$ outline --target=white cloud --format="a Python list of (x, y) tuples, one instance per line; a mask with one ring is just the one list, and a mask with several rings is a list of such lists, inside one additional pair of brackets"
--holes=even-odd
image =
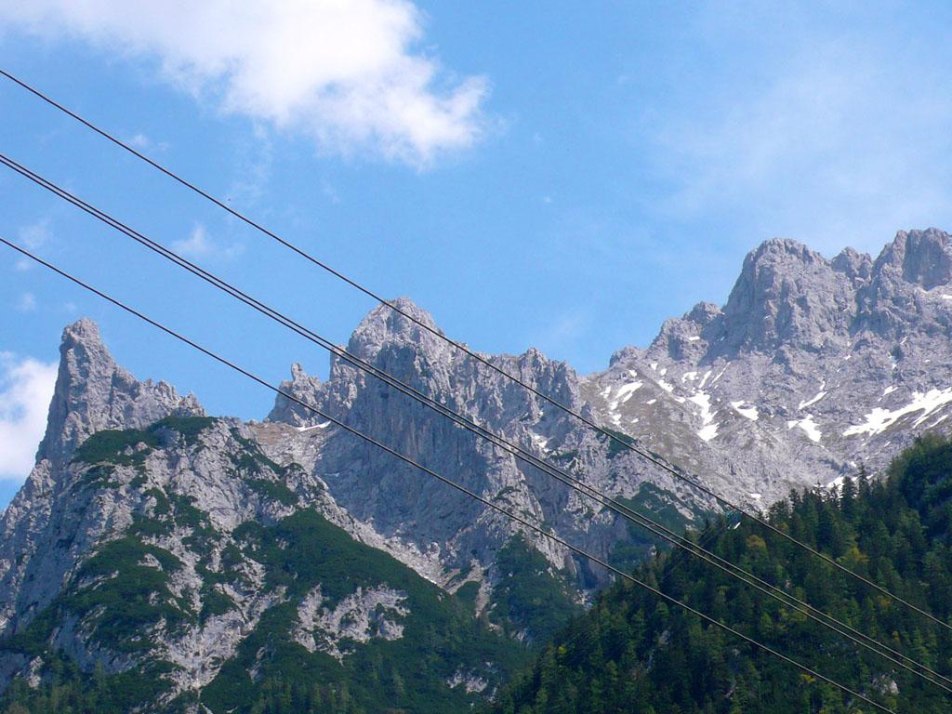
[(204, 226), (197, 223), (187, 239), (172, 242), (172, 250), (187, 258), (194, 259), (216, 259), (220, 258), (229, 259), (235, 258), (243, 252), (243, 246), (239, 244), (233, 244), (229, 246), (224, 246), (210, 236)]
[(57, 363), (46, 364), (31, 358), (20, 359), (8, 352), (0, 352), (0, 476), (7, 478), (16, 478), (22, 481), (33, 467), (36, 449), (44, 433), (49, 405), (52, 398), (57, 370)]
[(385, 157), (426, 165), (440, 152), (469, 147), (481, 136), (484, 120), (480, 109), (489, 89), (484, 77), (456, 78), (444, 71), (434, 57), (418, 50), (424, 34), (424, 16), (410, 0), (247, 0), (238, 4), (227, 0), (150, 0), (131, 3), (120, 0), (30, 0), (0, 1), (0, 19), (43, 36), (80, 38), (110, 51), (120, 50), (133, 57), (158, 58), (164, 77), (197, 96), (215, 98), (223, 109), (266, 121), (277, 127), (309, 133), (323, 149), (347, 154), (369, 149)]
[(50, 221), (47, 217), (21, 228), (18, 232), (20, 241), (23, 246), (31, 250), (39, 249), (48, 242), (52, 236), (52, 232), (50, 228)]
[[(50, 221), (47, 217), (25, 226), (21, 227), (18, 231), (19, 244), (31, 251), (35, 251), (49, 242), (52, 237), (52, 232), (50, 228)], [(15, 262), (15, 270), (22, 272), (27, 271), (36, 265), (30, 258), (22, 257)]]
[(165, 142), (155, 142), (147, 135), (139, 131), (126, 141), (132, 147), (141, 151), (166, 151), (170, 146)]
[(30, 292), (24, 292), (19, 298), (16, 305), (17, 311), (25, 313), (35, 311), (37, 307), (37, 301), (35, 295)]

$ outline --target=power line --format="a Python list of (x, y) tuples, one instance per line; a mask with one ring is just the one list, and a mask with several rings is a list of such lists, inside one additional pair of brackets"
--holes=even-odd
[(266, 388), (296, 403), (347, 432), (449, 486), (509, 519), (593, 562), (649, 592), (797, 668), (884, 712), (895, 714), (892, 710), (839, 682), (807, 666), (648, 584), (537, 525), (425, 466), (378, 440), (369, 436), (318, 408), (275, 386), (260, 377), (129, 306), (0, 236), (0, 242), (92, 293)]
[(952, 680), (846, 624), (687, 539), (560, 469), (539, 459), (529, 452), (488, 430), (371, 364), (350, 353), (223, 280), (144, 235), (4, 155), (0, 153), (0, 162), (63, 199), (182, 268), (360, 369), (375, 377), (491, 443), (504, 449), (512, 455), (670, 543), (703, 560), (716, 568), (794, 609), (864, 648), (907, 670), (926, 681), (952, 692), (949, 688), (940, 682), (925, 676), (923, 671), (952, 685)]
[(204, 198), (255, 230), (270, 238), (312, 264), (414, 323), (421, 328), (540, 398), (556, 408), (606, 437), (618, 446), (631, 451), (714, 500), (725, 509), (734, 510), (761, 527), (807, 551), (830, 566), (860, 581), (884, 595), (951, 631), (952, 626), (919, 607), (892, 593), (886, 588), (856, 572), (771, 524), (755, 513), (730, 501), (665, 461), (662, 457), (614, 434), (558, 400), (545, 394), (515, 375), (508, 372), (463, 344), (445, 335), (362, 284), (339, 271), (229, 205), (91, 122), (26, 82), (0, 68), (0, 74), (51, 106), (64, 113), (110, 142), (138, 158), (173, 180)]

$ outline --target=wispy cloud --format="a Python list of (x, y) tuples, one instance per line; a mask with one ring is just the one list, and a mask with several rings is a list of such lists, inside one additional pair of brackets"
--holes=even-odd
[(273, 143), (267, 132), (261, 124), (256, 121), (252, 134), (252, 139), (239, 142), (236, 148), (236, 173), (238, 177), (232, 184), (227, 194), (229, 200), (245, 206), (257, 203), (265, 195), (266, 189), (271, 178), (273, 161)]
[(170, 146), (165, 142), (154, 142), (151, 137), (141, 132), (137, 132), (125, 142), (134, 148), (144, 151), (152, 150), (159, 151), (166, 151)]
[(185, 257), (195, 259), (232, 259), (243, 253), (244, 247), (237, 243), (227, 245), (211, 237), (203, 225), (197, 223), (192, 230), (188, 238), (172, 242), (172, 249)]
[(44, 433), (48, 409), (53, 393), (57, 369), (56, 363), (47, 364), (31, 358), (19, 358), (10, 352), (0, 352), (0, 477), (23, 480), (32, 468), (36, 449)]
[(32, 250), (40, 248), (48, 242), (52, 236), (52, 232), (50, 226), (50, 219), (44, 218), (21, 228), (18, 232), (20, 242), (27, 248)]
[(37, 301), (35, 295), (31, 292), (22, 293), (17, 301), (16, 307), (17, 311), (24, 313), (34, 312), (37, 308)]
[(110, 51), (120, 50), (131, 56), (160, 59), (162, 75), (196, 96), (214, 98), (225, 111), (243, 114), (284, 129), (308, 132), (323, 149), (346, 154), (365, 151), (418, 165), (427, 165), (441, 152), (473, 146), (485, 129), (482, 106), (489, 90), (485, 77), (454, 78), (430, 52), (421, 51), (425, 23), (423, 14), (410, 0), (302, 0), (276, 3), (265, 0), (188, 2), (101, 0), (80, 3), (69, 0), (34, 0), (0, 3), (0, 20), (48, 37), (78, 37)]
[(897, 33), (884, 16), (855, 18), (862, 31), (850, 32), (851, 24), (835, 23), (837, 31), (826, 29), (818, 10), (768, 18), (745, 12), (699, 25), (691, 41), (715, 54), (731, 55), (738, 64), (712, 69), (711, 88), (694, 98), (678, 94), (647, 121), (651, 161), (672, 190), (658, 205), (672, 218), (727, 216), (767, 235), (747, 236), (747, 240), (780, 234), (807, 240), (820, 249), (837, 250), (847, 244), (877, 248), (898, 228), (952, 223), (952, 167), (944, 159), (952, 149), (952, 97), (948, 92), (949, 52), (923, 41), (912, 49), (894, 41)]
[(591, 316), (581, 309), (570, 309), (560, 314), (554, 315), (551, 320), (539, 326), (530, 336), (531, 344), (539, 346), (545, 352), (553, 354), (563, 353), (575, 347), (579, 340), (583, 339), (591, 325)]
[[(41, 248), (49, 242), (52, 237), (52, 232), (50, 226), (50, 221), (47, 217), (25, 226), (21, 227), (18, 231), (18, 238), (21, 245), (31, 251), (35, 251)], [(31, 260), (24, 257), (18, 259), (15, 264), (15, 269), (22, 272), (30, 269), (36, 264)]]

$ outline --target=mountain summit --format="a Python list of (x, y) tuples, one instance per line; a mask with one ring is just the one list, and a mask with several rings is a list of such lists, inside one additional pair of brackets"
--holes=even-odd
[(179, 397), (173, 387), (164, 382), (139, 381), (118, 365), (103, 344), (98, 326), (90, 320), (83, 318), (64, 329), (60, 350), (60, 363), (45, 436), (39, 447), (38, 460), (48, 459), (60, 467), (84, 440), (94, 433), (109, 429), (141, 428), (169, 415), (184, 416), (205, 415), (194, 396)]
[(848, 248), (830, 261), (795, 241), (778, 239), (765, 242), (746, 257), (742, 271), (723, 309), (703, 303), (680, 319), (668, 320), (648, 350), (628, 348), (617, 353), (608, 370), (586, 378), (581, 394), (594, 406), (602, 422), (636, 436), (726, 493), (761, 504), (778, 499), (790, 488), (830, 483), (864, 465), (872, 470), (881, 467), (920, 431), (947, 427), (952, 405), (952, 236), (936, 229), (898, 233), (875, 260)]

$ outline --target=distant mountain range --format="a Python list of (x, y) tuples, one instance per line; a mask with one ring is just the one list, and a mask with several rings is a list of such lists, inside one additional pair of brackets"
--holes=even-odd
[[(20, 680), (35, 693), (57, 681), (72, 681), (89, 698), (81, 673), (99, 673), (103, 711), (141, 704), (171, 710), (250, 711), (256, 697), (283, 696), (289, 661), (326, 687), (292, 695), (369, 712), (384, 700), (414, 711), (460, 711), (495, 690), (524, 654), (521, 642), (540, 642), (608, 579), (598, 568), (321, 419), (292, 400), (280, 396), (264, 423), (207, 417), (194, 397), (180, 397), (167, 383), (140, 382), (113, 362), (94, 323), (83, 319), (65, 329), (56, 390), (34, 472), (0, 519), (0, 685)], [(790, 240), (769, 240), (750, 254), (724, 308), (703, 304), (666, 324), (648, 349), (620, 349), (605, 372), (579, 378), (569, 366), (531, 350), (520, 356), (484, 355), (494, 365), (677, 465), (729, 499), (762, 508), (798, 487), (830, 484), (864, 467), (873, 474), (919, 432), (947, 427), (952, 406), (952, 239), (940, 230), (901, 232), (876, 260), (848, 249), (831, 261)], [(590, 429), (383, 305), (362, 320), (346, 349), (485, 428), (619, 500), (678, 527), (699, 523), (714, 505), (665, 471)], [(283, 390), (603, 558), (628, 567), (652, 550), (654, 543), (611, 512), (336, 357), (325, 383), (295, 367)], [(436, 330), (430, 315), (402, 298), (399, 309)], [(141, 685), (129, 701), (115, 694), (130, 677)]]

